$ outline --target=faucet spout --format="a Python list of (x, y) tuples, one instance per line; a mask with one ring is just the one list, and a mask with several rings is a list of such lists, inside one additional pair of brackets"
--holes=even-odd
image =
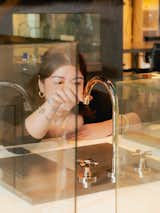
[(27, 93), (23, 87), (15, 83), (10, 82), (0, 81), (0, 87), (8, 87), (13, 88), (19, 92), (22, 96), (24, 100), (24, 107), (25, 111), (32, 111), (32, 108), (29, 97)]
[(92, 90), (96, 84), (102, 84), (106, 90), (108, 92), (111, 99), (112, 105), (112, 144), (113, 148), (112, 167), (112, 171), (110, 175), (111, 179), (111, 180), (114, 184), (116, 182), (117, 174), (117, 150), (118, 132), (118, 122), (119, 112), (118, 99), (115, 86), (113, 84), (110, 80), (105, 81), (100, 79), (98, 76), (95, 76), (87, 83), (84, 91), (84, 104), (88, 105), (90, 101), (90, 95)]

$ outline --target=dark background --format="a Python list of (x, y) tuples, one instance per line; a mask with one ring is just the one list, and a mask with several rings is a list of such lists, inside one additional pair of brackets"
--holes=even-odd
[(38, 1), (34, 0), (16, 0), (4, 1), (0, 0), (0, 35), (12, 35), (12, 14), (15, 13), (66, 13), (95, 12), (101, 14), (101, 45), (102, 43), (101, 50), (101, 59), (103, 68), (106, 78), (114, 79), (116, 80), (122, 78), (122, 13), (123, 7), (122, 0), (77, 0), (79, 1), (73, 0), (64, 1), (58, 0), (42, 0)]

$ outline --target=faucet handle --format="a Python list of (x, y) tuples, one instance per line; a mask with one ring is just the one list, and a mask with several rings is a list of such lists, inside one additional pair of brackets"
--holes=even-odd
[(148, 150), (149, 151), (144, 151), (142, 155), (145, 157), (148, 156), (152, 155), (152, 151)]
[(97, 166), (99, 163), (96, 161), (92, 159), (85, 159), (87, 160), (78, 159), (77, 162), (77, 164), (78, 162), (81, 167), (86, 167), (87, 166), (88, 167), (93, 166)]
[(145, 176), (143, 175), (147, 175), (150, 174), (151, 170), (152, 169), (148, 167), (147, 164), (147, 156), (151, 155), (153, 153), (149, 150), (147, 151), (143, 151), (139, 149), (137, 149), (136, 152), (132, 153), (132, 156), (136, 156), (138, 157), (138, 161), (134, 167), (134, 171), (137, 172), (138, 176), (139, 174), (139, 178), (143, 178)]
[(134, 150), (136, 151), (131, 152), (131, 155), (135, 157), (138, 157), (139, 156), (140, 158), (142, 151), (139, 149)]
[(152, 152), (149, 150), (145, 151), (139, 150), (141, 149), (136, 149), (136, 151), (134, 152), (132, 152), (132, 156), (138, 156), (142, 158), (144, 158), (150, 155), (152, 155)]
[(77, 163), (81, 166), (83, 170), (83, 174), (79, 173), (78, 175), (79, 183), (83, 183), (82, 184), (84, 188), (89, 188), (87, 187), (91, 186), (92, 183), (96, 183), (97, 181), (97, 177), (93, 171), (91, 170), (91, 166), (93, 166), (93, 167), (98, 165), (98, 162), (94, 160), (90, 159), (83, 160), (79, 159), (78, 158)]

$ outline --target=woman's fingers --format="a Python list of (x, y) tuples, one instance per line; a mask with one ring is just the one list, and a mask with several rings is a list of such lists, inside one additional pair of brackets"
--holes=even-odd
[(62, 101), (66, 103), (70, 102), (75, 103), (76, 101), (76, 97), (73, 91), (69, 88), (66, 89), (62, 88), (61, 90), (57, 90), (56, 93), (62, 100)]
[(79, 90), (77, 90), (74, 88), (67, 88), (69, 89), (65, 90), (65, 92), (67, 96), (70, 100), (72, 102), (76, 103), (82, 101), (83, 103), (83, 94), (79, 93)]
[[(60, 90), (59, 90), (56, 92), (58, 97), (60, 98), (62, 102), (60, 103), (65, 103), (66, 106), (70, 106), (70, 108), (72, 108), (84, 98), (82, 97), (79, 97), (80, 95), (77, 95), (74, 90), (75, 89), (70, 88), (64, 89), (64, 88)], [(81, 95), (82, 96), (83, 96), (83, 94)]]
[[(82, 97), (78, 98), (78, 95), (76, 98), (76, 94), (74, 89), (72, 88), (66, 88), (68, 89), (60, 88), (62, 89), (57, 89), (52, 97), (48, 98), (51, 100), (50, 103), (50, 104), (55, 111), (56, 111), (56, 115), (59, 116), (63, 115), (63, 113), (69, 112), (76, 104), (77, 102), (82, 101), (80, 100), (84, 97)], [(78, 100), (76, 100), (77, 97)], [(81, 95), (83, 96), (83, 94)]]

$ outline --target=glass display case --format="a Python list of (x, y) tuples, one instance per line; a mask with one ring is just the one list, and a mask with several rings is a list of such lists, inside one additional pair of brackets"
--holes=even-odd
[[(117, 188), (117, 213), (134, 212), (140, 213), (159, 212), (159, 199), (158, 199), (160, 191), (160, 110), (159, 106), (160, 100), (160, 87), (159, 89), (160, 79), (157, 75), (157, 78), (146, 79), (130, 80), (117, 83), (117, 88), (119, 100), (119, 106), (120, 114), (126, 114), (132, 112), (134, 116), (131, 121), (126, 116), (124, 128), (120, 128), (120, 133), (118, 145)], [(133, 122), (135, 117), (139, 119), (138, 123)]]
[[(38, 98), (38, 82), (39, 64), (42, 63), (42, 55), (51, 48), (60, 53), (62, 52), (67, 58), (68, 61), (72, 59), (72, 64), (76, 66), (76, 55), (77, 47), (75, 42), (57, 42), (53, 43), (41, 43), (0, 45), (0, 118), (0, 190), (1, 204), (0, 211), (14, 212), (40, 212), (44, 211), (49, 212), (56, 210), (56, 212), (66, 212), (75, 213), (75, 182), (76, 140), (72, 140), (72, 144), (68, 144), (68, 151), (66, 148), (67, 144), (64, 133), (58, 137), (50, 139), (49, 141), (38, 139), (29, 135), (25, 127), (25, 118), (35, 111), (40, 105)], [(76, 123), (76, 113), (74, 120)], [(75, 70), (75, 76), (77, 75)], [(60, 202), (54, 203), (56, 201)]]
[[(117, 91), (112, 82), (93, 78), (89, 83), (90, 90), (99, 82), (111, 96), (113, 103), (111, 111), (112, 115), (113, 135), (97, 138), (98, 131), (107, 132), (109, 126), (100, 126), (103, 122), (98, 126), (98, 130), (91, 131), (90, 134), (95, 133), (92, 139), (79, 140), (78, 135), (78, 111), (77, 107), (73, 108), (74, 131), (70, 138), (66, 137), (65, 130), (60, 134), (53, 137), (46, 135), (40, 139), (37, 139), (28, 134), (25, 127), (25, 118), (37, 109), (39, 113), (44, 113), (43, 109), (38, 107), (43, 104), (36, 97), (38, 94), (37, 86), (40, 85), (39, 77), (40, 64), (43, 64), (44, 53), (51, 48), (65, 55), (68, 62), (72, 61), (75, 66), (75, 76), (76, 80), (78, 76), (77, 61), (77, 44), (74, 42), (60, 42), (55, 43), (48, 43), (0, 45), (0, 119), (0, 200), (4, 205), (0, 205), (0, 210), (8, 212), (13, 212), (13, 206), (8, 204), (14, 203), (14, 212), (49, 212), (53, 211), (62, 213), (95, 212), (101, 211), (102, 212), (118, 213), (139, 212), (143, 213), (158, 212), (159, 197), (160, 189), (159, 183), (160, 175), (159, 143), (160, 139), (159, 131), (160, 129), (159, 86), (160, 80), (159, 75), (152, 74), (152, 78), (144, 79), (126, 80), (122, 82), (116, 82)], [(113, 123), (119, 121), (118, 114), (117, 102), (114, 103), (115, 94), (110, 93), (116, 91), (119, 103), (119, 113), (125, 115), (125, 118), (121, 124)], [(131, 122), (127, 117), (128, 112), (133, 114)], [(116, 183), (112, 177), (116, 174)], [(75, 86), (77, 98), (78, 91), (77, 87)], [(67, 126), (71, 126), (71, 122), (67, 122)], [(134, 122), (135, 117), (140, 122)], [(76, 97), (74, 105), (77, 106)], [(44, 119), (49, 119), (45, 114)], [(106, 99), (102, 99), (104, 105)], [(118, 126), (120, 131), (117, 135)], [(102, 110), (102, 105), (100, 105), (100, 110)], [(39, 124), (37, 123), (36, 130)]]
[[(44, 112), (41, 108), (42, 103), (37, 96), (39, 92), (38, 87), (40, 66), (43, 62), (44, 58), (44, 53), (51, 48), (56, 52), (62, 52), (66, 57), (68, 63), (72, 63), (77, 68), (77, 42), (55, 42), (53, 43), (41, 43), (0, 45), (0, 92), (1, 96), (0, 103), (0, 193), (0, 202), (4, 204), (0, 206), (0, 211), (14, 212), (62, 212), (60, 213), (97, 212), (101, 206), (103, 212), (107, 207), (111, 213), (115, 211), (115, 185), (108, 174), (112, 171), (113, 150), (111, 142), (112, 137), (96, 139), (96, 131), (94, 139), (79, 140), (77, 136), (77, 124), (78, 114), (77, 108), (73, 108), (74, 122), (75, 128), (68, 140), (64, 131), (58, 136), (49, 137), (47, 134), (41, 140), (31, 136), (26, 130), (25, 119), (37, 109), (39, 114)], [(75, 69), (75, 73), (73, 81), (77, 77), (78, 69)], [(75, 81), (76, 97), (78, 92), (77, 85), (77, 81)], [(110, 199), (109, 203), (104, 201), (106, 196)], [(91, 206), (90, 202), (92, 199), (96, 205)], [(67, 126), (71, 125), (71, 121), (67, 121)], [(44, 118), (48, 120), (48, 117), (44, 114)], [(38, 122), (36, 128), (37, 129), (40, 122)], [(75, 98), (75, 105), (78, 103)], [(14, 207), (9, 204), (14, 203)], [(68, 84), (67, 88), (72, 85)]]

